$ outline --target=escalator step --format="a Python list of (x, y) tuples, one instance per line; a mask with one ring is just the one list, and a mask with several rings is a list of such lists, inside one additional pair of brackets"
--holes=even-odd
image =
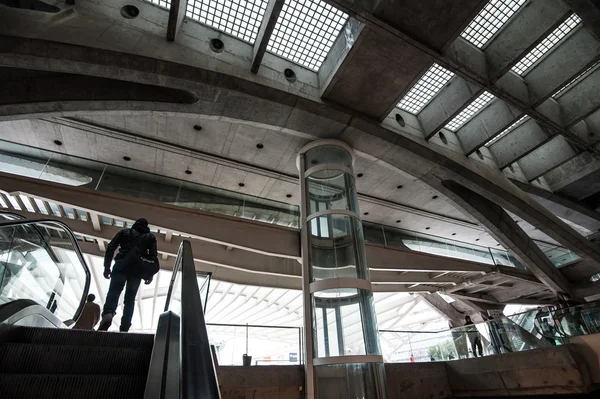
[(154, 336), (150, 334), (140, 334), (91, 331), (49, 328), (23, 327), (15, 327), (3, 334), (2, 342), (28, 343), (54, 345), (66, 345), (116, 347), (140, 348), (145, 347), (153, 348)]
[(69, 375), (34, 375), (2, 374), (0, 378), (0, 397), (15, 399), (54, 399), (58, 398), (65, 399), (128, 399), (143, 398), (146, 376)]
[(148, 371), (152, 350), (148, 348), (96, 347), (88, 346), (6, 343), (0, 345), (0, 373), (55, 374), (88, 374), (125, 375), (146, 375)]

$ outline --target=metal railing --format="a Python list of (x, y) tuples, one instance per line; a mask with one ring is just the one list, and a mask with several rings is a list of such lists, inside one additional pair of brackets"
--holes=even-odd
[[(221, 399), (217, 377), (209, 342), (208, 335), (191, 246), (190, 241), (184, 240), (180, 246), (168, 290), (165, 311), (159, 319), (144, 398), (151, 399), (181, 398), (186, 399), (196, 398)], [(173, 293), (176, 288), (179, 272), (181, 285), (181, 315), (179, 316), (170, 310)]]
[[(25, 219), (18, 215), (2, 211), (0, 219), (0, 238), (3, 242), (0, 252), (0, 303), (22, 299), (30, 299), (45, 307), (59, 318), (67, 326), (74, 324), (83, 311), (90, 285), (91, 275), (73, 232), (64, 222), (47, 219)], [(70, 303), (75, 299), (79, 302)]]

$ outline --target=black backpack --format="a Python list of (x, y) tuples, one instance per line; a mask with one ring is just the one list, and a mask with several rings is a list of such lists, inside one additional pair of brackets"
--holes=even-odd
[(145, 280), (150, 280), (159, 271), (160, 266), (157, 258), (147, 254), (147, 248), (144, 247), (145, 238), (152, 233), (140, 234), (134, 235), (134, 230), (130, 229), (131, 241), (130, 248), (123, 260), (123, 266), (127, 275)]

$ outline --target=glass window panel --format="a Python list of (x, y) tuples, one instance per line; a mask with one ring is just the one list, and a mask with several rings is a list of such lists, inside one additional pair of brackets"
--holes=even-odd
[(170, 4), (171, 4), (170, 0), (143, 0), (145, 1), (158, 6), (162, 8), (169, 9), (170, 9)]
[(346, 210), (358, 213), (358, 205), (354, 178), (347, 173), (337, 170), (327, 170), (316, 172), (307, 178), (307, 200), (313, 206), (309, 211), (309, 216), (316, 212), (327, 210)]
[(315, 292), (312, 297), (317, 339), (315, 343), (316, 357), (335, 356), (380, 354), (377, 336), (377, 327), (375, 321), (373, 306), (373, 296), (371, 292), (366, 290), (350, 288), (332, 289)]
[(492, 139), (488, 141), (485, 145), (487, 147), (491, 146), (492, 144), (496, 142), (509, 133), (528, 120), (529, 120), (529, 115), (525, 115), (504, 130), (498, 135)]
[(434, 64), (421, 78), (402, 99), (398, 105), (399, 108), (413, 114), (418, 114), (454, 76), (453, 73), (438, 65)]
[(335, 399), (358, 398), (373, 398), (380, 397), (380, 388), (386, 386), (384, 365), (379, 363), (349, 363), (351, 364), (328, 365), (315, 366), (316, 390), (317, 396), (327, 398)]
[(525, 4), (526, 0), (490, 0), (461, 34), (461, 36), (479, 48), (483, 48), (519, 9)]
[(471, 103), (449, 122), (446, 124), (445, 128), (451, 131), (455, 132), (477, 114), (487, 106), (488, 106), (494, 98), (496, 97), (486, 91), (484, 92)]
[(187, 8), (186, 16), (201, 23), (217, 29), (251, 44), (254, 44), (257, 35), (267, 7), (268, 0), (255, 0), (251, 1), (237, 0), (189, 0)]
[(563, 39), (581, 23), (581, 19), (577, 15), (573, 14), (560, 25), (541, 42), (520, 60), (512, 69), (513, 71), (522, 76), (528, 73), (533, 65), (535, 64), (547, 54), (551, 52), (559, 42)]
[(318, 218), (327, 220), (327, 230), (320, 229), (323, 223), (310, 223), (311, 274), (313, 281), (329, 278), (346, 277), (368, 279), (368, 274), (365, 257), (361, 224), (356, 218), (345, 215), (334, 215), (325, 216)]
[(346, 22), (349, 16), (326, 3), (318, 0), (287, 0), (284, 5), (268, 44), (267, 50), (277, 55), (314, 71), (318, 71)]

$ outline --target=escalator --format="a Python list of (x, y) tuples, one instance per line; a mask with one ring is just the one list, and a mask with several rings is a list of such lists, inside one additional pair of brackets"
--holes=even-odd
[(0, 398), (23, 399), (36, 398), (129, 398), (159, 399), (180, 398), (220, 398), (218, 382), (210, 348), (198, 283), (190, 244), (187, 240), (181, 244), (170, 283), (164, 312), (159, 319), (156, 334), (136, 334), (74, 330), (70, 329), (80, 315), (89, 289), (90, 273), (73, 234), (65, 224), (52, 220), (25, 220), (18, 216), (0, 213)]

